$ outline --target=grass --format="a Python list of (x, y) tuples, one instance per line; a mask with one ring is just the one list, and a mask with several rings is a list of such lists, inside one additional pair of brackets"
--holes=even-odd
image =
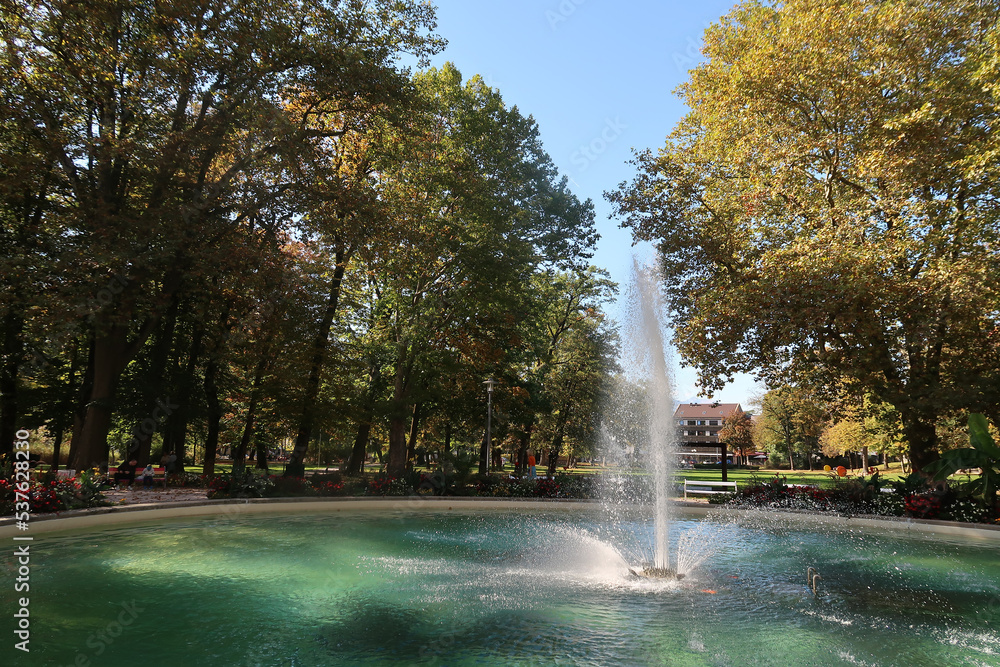
[[(772, 479), (777, 473), (789, 484), (833, 485), (837, 473), (819, 470), (811, 471), (794, 471), (764, 468), (756, 469), (737, 469), (729, 468), (728, 479), (742, 485), (750, 482), (752, 478), (759, 480)], [(674, 472), (675, 479), (697, 481), (721, 481), (721, 468), (710, 469), (679, 469)], [(579, 475), (590, 475), (599, 474), (606, 469), (599, 465), (582, 463), (573, 468), (564, 470), (561, 466), (557, 469), (557, 474)], [(886, 471), (882, 466), (877, 467), (880, 476), (885, 479), (894, 479), (904, 476), (899, 463), (890, 464), (890, 470)], [(270, 463), (270, 475), (281, 475), (284, 470), (284, 462)], [(229, 473), (232, 468), (231, 464), (216, 463), (215, 474)], [(326, 466), (306, 465), (307, 474), (326, 471)], [(366, 473), (377, 473), (381, 467), (376, 463), (370, 463), (365, 466)], [(186, 466), (186, 472), (199, 474), (203, 472), (203, 466)], [(513, 465), (505, 465), (502, 474), (511, 474), (515, 471)], [(417, 466), (416, 471), (427, 472), (433, 470), (427, 467)], [(546, 468), (538, 466), (538, 475), (544, 475)], [(856, 476), (860, 471), (848, 472), (848, 476)], [(253, 469), (253, 462), (248, 462), (248, 468)]]
[[(739, 485), (750, 483), (751, 479), (766, 481), (780, 475), (783, 481), (789, 484), (802, 484), (824, 486), (832, 486), (837, 478), (836, 472), (814, 471), (794, 471), (762, 468), (758, 470), (730, 469), (727, 476), (729, 481), (735, 481)], [(683, 469), (675, 471), (675, 479), (679, 480), (702, 481), (722, 481), (721, 469)], [(905, 475), (898, 466), (886, 471), (880, 466), (877, 471), (882, 479), (896, 479)], [(848, 476), (857, 476), (861, 471), (855, 471), (854, 475), (848, 470)]]

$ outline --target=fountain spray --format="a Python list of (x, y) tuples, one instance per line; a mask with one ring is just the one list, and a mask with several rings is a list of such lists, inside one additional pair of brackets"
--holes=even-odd
[(658, 314), (661, 308), (658, 286), (654, 269), (640, 267), (637, 261), (633, 259), (641, 317), (641, 343), (647, 355), (650, 377), (648, 396), (650, 411), (647, 465), (654, 482), (655, 541), (653, 562), (642, 571), (647, 576), (677, 576), (671, 568), (668, 550), (669, 538), (669, 502), (668, 497), (675, 455), (675, 430), (673, 424), (673, 389), (664, 351), (660, 320)]

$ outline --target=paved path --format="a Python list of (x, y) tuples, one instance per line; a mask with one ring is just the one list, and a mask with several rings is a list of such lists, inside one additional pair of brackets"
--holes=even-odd
[(207, 499), (207, 489), (201, 488), (169, 488), (155, 487), (151, 489), (142, 490), (141, 485), (137, 488), (132, 488), (120, 491), (114, 490), (104, 492), (104, 496), (111, 502), (117, 505), (133, 505), (158, 504)]

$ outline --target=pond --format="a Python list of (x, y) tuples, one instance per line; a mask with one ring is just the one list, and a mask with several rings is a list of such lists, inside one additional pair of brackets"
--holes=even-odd
[[(806, 527), (764, 520), (677, 519), (670, 529), (686, 577), (678, 581), (650, 580), (630, 573), (649, 541), (653, 519), (637, 516), (610, 524), (599, 511), (585, 508), (571, 511), (399, 511), (264, 515), (232, 513), (39, 536), (32, 546), (32, 664), (43, 665), (471, 665), (1000, 665), (1000, 544), (992, 542), (871, 530)], [(814, 595), (805, 578), (811, 566), (820, 574)]]

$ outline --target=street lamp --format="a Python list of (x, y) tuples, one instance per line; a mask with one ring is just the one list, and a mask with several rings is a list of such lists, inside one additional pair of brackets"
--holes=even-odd
[(483, 382), (487, 387), (488, 397), (488, 404), (487, 423), (486, 438), (482, 446), (480, 460), (480, 474), (487, 474), (488, 471), (489, 455), (491, 447), (491, 425), (492, 399), (493, 387), (498, 383), (491, 378)]

